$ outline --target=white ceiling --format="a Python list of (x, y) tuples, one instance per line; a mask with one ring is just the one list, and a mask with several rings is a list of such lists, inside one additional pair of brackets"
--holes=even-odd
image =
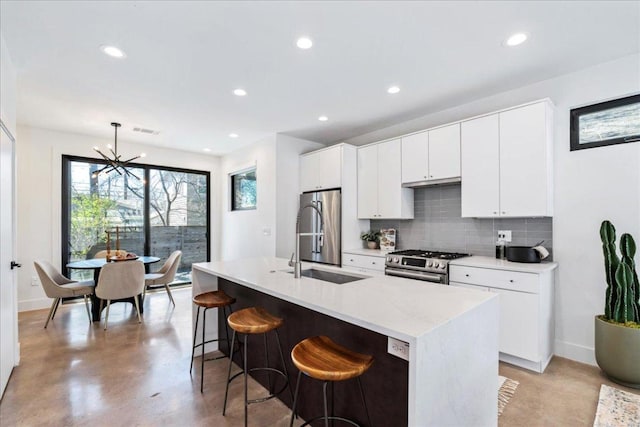
[[(111, 120), (124, 124), (119, 136), (125, 140), (197, 151), (210, 147), (212, 154), (223, 154), (277, 132), (326, 143), (332, 143), (465, 102), (640, 51), (640, 2), (602, 1), (530, 2), (513, 1), (477, 2), (232, 2), (4, 1), (0, 3), (0, 29), (19, 73), (18, 122), (32, 126), (112, 138)], [(528, 42), (510, 49), (501, 45), (506, 37), (521, 30), (529, 34)], [(104, 44), (119, 46), (128, 56), (121, 60), (110, 58), (98, 49)], [(295, 46), (296, 39), (304, 34), (312, 38), (315, 46), (305, 52)], [(161, 132), (152, 136), (131, 132), (136, 125)], [(391, 96), (385, 89), (396, 83), (402, 92)], [(249, 95), (238, 98), (231, 92), (241, 86)], [(323, 114), (330, 118), (324, 124), (316, 119)], [(236, 140), (227, 137), (232, 131), (240, 135)]]

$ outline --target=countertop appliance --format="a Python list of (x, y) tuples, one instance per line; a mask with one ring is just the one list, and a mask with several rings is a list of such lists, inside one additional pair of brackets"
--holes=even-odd
[[(301, 211), (300, 224), (300, 244), (299, 248), (300, 260), (341, 266), (341, 189), (330, 190), (304, 193), (300, 195), (300, 206), (314, 204), (318, 209), (305, 209)], [(320, 219), (318, 211), (322, 213), (322, 222)]]
[(470, 254), (422, 250), (402, 250), (388, 253), (385, 262), (385, 274), (395, 276), (415, 279), (442, 284), (449, 284), (449, 268), (448, 264), (452, 260), (463, 257), (470, 256)]

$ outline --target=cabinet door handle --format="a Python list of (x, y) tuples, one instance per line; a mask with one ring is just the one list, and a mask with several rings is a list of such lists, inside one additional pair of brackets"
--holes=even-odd
[(512, 283), (515, 281), (512, 279), (510, 279), (509, 282)]
[(354, 262), (354, 259), (350, 259), (350, 262)]
[(469, 274), (465, 274), (466, 277), (469, 277)]
[(375, 263), (377, 262), (372, 262), (373, 265), (377, 264)]
[(502, 214), (506, 214), (506, 212), (504, 211), (502, 211)]
[(430, 175), (430, 178), (433, 178), (433, 175)]
[(425, 180), (427, 177), (428, 176), (424, 176)]
[(499, 212), (496, 211), (494, 211), (493, 214), (495, 215)]

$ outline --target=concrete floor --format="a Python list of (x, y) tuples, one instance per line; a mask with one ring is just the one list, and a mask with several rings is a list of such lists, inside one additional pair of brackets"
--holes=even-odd
[[(0, 405), (0, 426), (134, 425), (139, 426), (176, 425), (243, 426), (242, 381), (236, 380), (230, 390), (230, 402), (226, 417), (221, 416), (228, 359), (205, 362), (205, 394), (199, 392), (199, 367), (197, 361), (193, 377), (189, 376), (191, 344), (191, 289), (186, 287), (173, 292), (177, 304), (174, 310), (164, 292), (148, 294), (142, 326), (137, 323), (131, 304), (119, 303), (111, 307), (109, 328), (106, 332), (97, 323), (90, 326), (83, 304), (63, 305), (47, 329), (43, 329), (48, 310), (19, 313), (19, 330), (21, 349), (21, 365), (15, 368)], [(501, 363), (500, 374), (521, 382), (499, 421), (499, 426), (591, 426), (594, 419), (600, 384), (608, 384), (636, 393), (640, 392), (615, 385), (602, 376), (598, 368), (555, 357), (543, 376)], [(249, 426), (288, 426), (289, 411), (282, 403), (274, 399), (264, 403), (249, 405)], [(264, 391), (257, 383), (250, 381), (250, 396)]]

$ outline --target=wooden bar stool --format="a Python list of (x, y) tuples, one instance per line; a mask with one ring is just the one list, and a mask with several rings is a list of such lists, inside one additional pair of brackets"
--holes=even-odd
[(327, 395), (327, 386), (330, 382), (332, 386), (332, 399), (333, 397), (333, 382), (356, 378), (367, 417), (369, 427), (372, 425), (360, 379), (361, 375), (370, 368), (373, 363), (373, 356), (365, 355), (354, 352), (337, 344), (325, 336), (318, 336), (303, 340), (295, 346), (291, 353), (292, 361), (299, 370), (294, 397), (290, 426), (293, 425), (301, 377), (303, 373), (310, 377), (323, 381), (324, 414), (312, 419), (301, 426), (305, 426), (318, 419), (325, 419), (325, 427), (329, 427), (329, 420), (336, 420), (345, 422), (360, 427), (354, 421), (328, 414)]
[[(223, 411), (223, 416), (225, 415), (229, 388), (229, 383), (240, 375), (244, 373), (244, 425), (247, 426), (248, 418), (248, 405), (252, 403), (259, 403), (270, 399), (281, 393), (285, 388), (289, 388), (293, 400), (293, 395), (290, 384), (286, 366), (277, 329), (282, 325), (283, 319), (274, 316), (261, 307), (252, 307), (237, 311), (229, 315), (227, 320), (228, 324), (233, 330), (232, 343), (232, 347), (234, 346), (237, 333), (245, 335), (243, 342), (244, 349), (243, 354), (243, 370), (231, 376), (232, 361), (230, 358), (229, 364)], [(256, 335), (262, 333), (264, 340), (264, 347), (266, 363), (266, 367), (259, 367), (248, 369), (247, 365), (248, 345), (248, 341), (249, 335)], [(266, 397), (248, 400), (247, 373), (255, 371), (266, 371), (268, 376), (269, 395)], [(270, 331), (274, 331), (282, 365), (282, 370), (269, 367), (269, 363), (266, 333)], [(284, 378), (285, 382), (282, 388), (276, 392), (272, 392), (271, 377), (270, 372), (272, 372)]]
[[(218, 290), (200, 294), (193, 297), (193, 302), (197, 307), (197, 313), (194, 331), (193, 343), (191, 359), (190, 376), (193, 368), (193, 362), (195, 355), (195, 349), (202, 345), (201, 360), (201, 394), (203, 391), (204, 367), (204, 358), (205, 344), (217, 341), (222, 341), (226, 340), (229, 344), (229, 336), (228, 329), (225, 324), (225, 329), (226, 339), (222, 338), (218, 338), (205, 341), (206, 317), (206, 313), (208, 309), (217, 308), (222, 308), (224, 316), (227, 316), (226, 309), (228, 308), (230, 314), (233, 313), (231, 305), (236, 302), (235, 298), (230, 297), (224, 291)], [(200, 312), (200, 308), (204, 308), (203, 312), (202, 335), (202, 342), (196, 345), (196, 338)], [(233, 344), (230, 348), (230, 359), (233, 358)], [(225, 357), (225, 355), (206, 360), (217, 360)]]

